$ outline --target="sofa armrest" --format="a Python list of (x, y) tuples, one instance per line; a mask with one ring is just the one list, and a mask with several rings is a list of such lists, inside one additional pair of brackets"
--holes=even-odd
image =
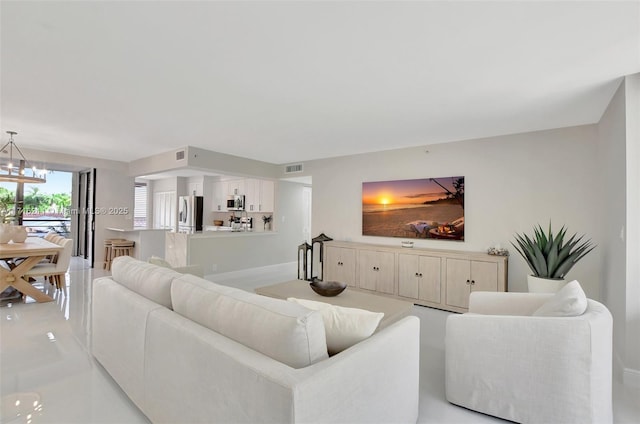
[(324, 423), (345, 422), (355, 423), (360, 422), (408, 422), (415, 423), (418, 417), (420, 328), (420, 320), (414, 316), (408, 316), (375, 334), (371, 337), (332, 357), (306, 368), (298, 370), (301, 379), (294, 389), (296, 422), (320, 422)]
[(494, 315), (511, 315), (530, 316), (544, 303), (553, 296), (552, 294), (507, 292), (487, 292), (480, 291), (476, 292), (472, 292), (469, 299), (469, 306), (468, 311), (475, 314)]

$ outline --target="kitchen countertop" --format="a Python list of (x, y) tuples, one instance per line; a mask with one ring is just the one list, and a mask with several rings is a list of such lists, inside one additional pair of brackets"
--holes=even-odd
[(259, 236), (274, 235), (278, 233), (274, 231), (201, 231), (203, 232), (187, 233), (175, 233), (178, 234), (183, 234), (192, 238), (211, 238), (247, 236)]
[(106, 229), (108, 230), (120, 232), (134, 232), (155, 231), (170, 231), (170, 229), (158, 229), (138, 228), (131, 228), (127, 229), (125, 228), (107, 227)]

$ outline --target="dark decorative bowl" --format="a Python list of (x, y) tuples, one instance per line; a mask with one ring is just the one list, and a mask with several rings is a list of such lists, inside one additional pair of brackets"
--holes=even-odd
[(323, 281), (315, 280), (310, 283), (310, 285), (313, 291), (322, 296), (329, 297), (337, 296), (339, 294), (344, 291), (347, 286), (345, 283), (338, 282), (334, 281)]

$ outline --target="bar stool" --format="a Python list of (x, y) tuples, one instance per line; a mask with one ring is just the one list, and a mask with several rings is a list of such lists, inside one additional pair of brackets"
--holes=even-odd
[(135, 242), (131, 240), (119, 240), (117, 241), (112, 241), (112, 259), (121, 256), (133, 256), (133, 251), (135, 244)]
[(104, 242), (104, 247), (105, 249), (104, 254), (104, 258), (103, 269), (110, 270), (111, 266), (111, 262), (114, 256), (113, 257), (113, 252), (112, 243), (115, 241), (123, 241), (126, 239), (118, 238), (111, 238), (109, 239), (105, 239)]

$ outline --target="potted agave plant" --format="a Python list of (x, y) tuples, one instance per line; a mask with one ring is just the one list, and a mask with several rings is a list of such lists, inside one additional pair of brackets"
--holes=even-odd
[(534, 236), (530, 237), (525, 234), (521, 235), (516, 233), (515, 237), (517, 244), (511, 243), (525, 260), (533, 273), (533, 275), (528, 275), (528, 284), (529, 292), (556, 292), (566, 283), (565, 276), (574, 265), (594, 248), (590, 240), (582, 241), (585, 235), (578, 237), (576, 233), (565, 242), (566, 230), (564, 225), (557, 234), (553, 234), (550, 222), (547, 234), (540, 225), (534, 228)]

